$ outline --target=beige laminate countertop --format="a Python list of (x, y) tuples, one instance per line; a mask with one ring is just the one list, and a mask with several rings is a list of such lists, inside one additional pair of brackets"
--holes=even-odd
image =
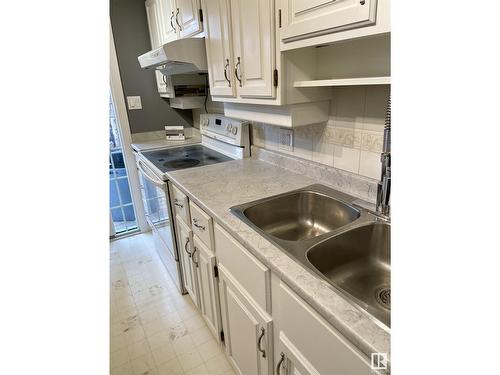
[(145, 141), (135, 142), (131, 144), (133, 150), (138, 151), (144, 151), (169, 147), (181, 146), (191, 144), (200, 143), (202, 139), (198, 136), (191, 136), (186, 138), (186, 139), (181, 141), (177, 141), (167, 140), (165, 138)]
[(321, 315), (358, 348), (369, 357), (374, 352), (390, 353), (390, 333), (376, 324), (372, 318), (351, 304), (328, 284), (282, 251), (230, 212), (230, 207), (307, 186), (319, 182), (313, 179), (261, 160), (254, 158), (247, 158), (196, 168), (185, 169), (168, 173), (169, 179), (210, 215), (237, 240), (266, 265), (282, 280), (315, 309)]

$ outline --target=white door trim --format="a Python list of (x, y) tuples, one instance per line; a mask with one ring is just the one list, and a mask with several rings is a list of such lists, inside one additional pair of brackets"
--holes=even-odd
[(140, 188), (138, 173), (135, 167), (135, 158), (132, 151), (131, 145), (132, 141), (122, 86), (112, 30), (110, 24), (110, 86), (117, 117), (120, 134), (125, 166), (129, 180), (131, 191), (132, 200), (135, 208), (137, 224), (140, 232), (146, 232), (151, 230), (145, 218), (145, 214)]

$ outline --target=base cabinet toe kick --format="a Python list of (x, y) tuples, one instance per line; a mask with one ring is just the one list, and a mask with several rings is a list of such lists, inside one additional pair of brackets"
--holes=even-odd
[(183, 247), (181, 258), (185, 276), (185, 286), (213, 336), (222, 347), (234, 371), (240, 375), (319, 375), (361, 375), (378, 373), (371, 368), (370, 359), (356, 347), (265, 265), (252, 254), (198, 205), (188, 198), (189, 194), (184, 194), (180, 188), (174, 187), (180, 205), (176, 217), (179, 239)]

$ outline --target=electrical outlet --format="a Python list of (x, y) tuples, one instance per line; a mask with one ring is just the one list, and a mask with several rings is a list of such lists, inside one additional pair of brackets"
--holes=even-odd
[(281, 128), (279, 128), (279, 130), (278, 149), (283, 150), (289, 151), (293, 151), (293, 129)]
[(141, 97), (139, 96), (127, 96), (128, 108), (130, 110), (135, 110), (142, 109)]

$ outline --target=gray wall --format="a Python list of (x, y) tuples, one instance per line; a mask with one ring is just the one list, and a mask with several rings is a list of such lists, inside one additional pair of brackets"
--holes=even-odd
[(140, 95), (143, 109), (128, 111), (129, 122), (132, 133), (161, 130), (167, 125), (177, 125), (192, 126), (192, 110), (176, 110), (169, 107), (168, 100), (160, 97), (157, 91), (155, 75), (153, 71), (141, 69), (137, 57), (151, 49), (144, 0), (110, 0), (110, 14), (111, 22), (122, 82), (125, 97), (130, 96)]

